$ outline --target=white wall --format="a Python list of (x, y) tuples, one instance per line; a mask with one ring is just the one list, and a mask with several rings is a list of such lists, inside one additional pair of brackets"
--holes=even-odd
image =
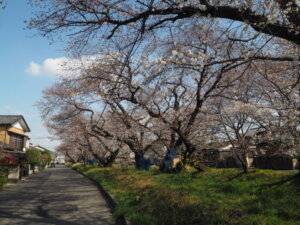
[(55, 158), (55, 163), (60, 163), (61, 164), (65, 163), (65, 156), (61, 154), (57, 154)]
[(18, 164), (17, 166), (9, 166), (9, 172), (8, 179), (12, 179), (14, 180), (19, 179), (20, 172), (20, 168)]
[(27, 150), (30, 146), (30, 142), (29, 139), (26, 139), (25, 147)]
[(23, 128), (19, 122), (15, 122), (17, 123), (13, 124), (13, 127), (17, 128), (21, 130), (23, 130)]

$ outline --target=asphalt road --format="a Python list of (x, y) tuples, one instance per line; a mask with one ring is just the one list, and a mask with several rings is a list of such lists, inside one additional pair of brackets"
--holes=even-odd
[(53, 224), (66, 225), (114, 225), (115, 221), (105, 201), (102, 197), (97, 187), (88, 179), (74, 171), (64, 166), (51, 168), (34, 176), (22, 183), (5, 187), (3, 191), (0, 191), (0, 225), (41, 225), (49, 225)]

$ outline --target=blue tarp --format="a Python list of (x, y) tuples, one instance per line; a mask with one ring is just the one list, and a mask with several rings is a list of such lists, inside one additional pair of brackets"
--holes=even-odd
[(177, 149), (171, 149), (168, 153), (165, 158), (164, 164), (163, 171), (167, 172), (171, 170), (172, 169), (174, 157), (175, 159), (177, 155)]
[(145, 159), (143, 154), (139, 153), (137, 153), (135, 154), (136, 168), (138, 169), (145, 170), (149, 170), (149, 169), (152, 164), (150, 159)]

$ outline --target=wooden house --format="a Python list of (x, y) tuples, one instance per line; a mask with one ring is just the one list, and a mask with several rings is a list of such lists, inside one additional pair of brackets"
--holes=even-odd
[(26, 147), (30, 146), (29, 145), (29, 137), (25, 134), (30, 131), (30, 129), (22, 115), (0, 115), (0, 142), (5, 143), (3, 144), (9, 145), (16, 151), (25, 151)]
[(29, 146), (29, 138), (25, 133), (30, 132), (30, 128), (22, 115), (0, 115), (0, 150), (1, 154), (0, 159), (0, 165), (8, 167), (9, 171), (9, 180), (18, 180), (27, 173), (26, 162), (26, 156), (25, 151)]

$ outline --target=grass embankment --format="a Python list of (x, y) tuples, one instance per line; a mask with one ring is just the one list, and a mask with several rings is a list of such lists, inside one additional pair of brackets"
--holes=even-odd
[(185, 172), (178, 174), (162, 174), (155, 170), (149, 171), (138, 171), (133, 169), (117, 168), (97, 168), (93, 167), (85, 168), (82, 166), (78, 165), (72, 167), (82, 172), (101, 183), (115, 198), (118, 205), (115, 214), (118, 215), (122, 214), (126, 215), (133, 225), (210, 225), (214, 224), (223, 225), (227, 224), (246, 225), (300, 225), (300, 178), (293, 172), (283, 172), (267, 170), (254, 170), (249, 175), (242, 174), (240, 170), (230, 169), (219, 170), (213, 169), (208, 172), (196, 175), (189, 172)]

